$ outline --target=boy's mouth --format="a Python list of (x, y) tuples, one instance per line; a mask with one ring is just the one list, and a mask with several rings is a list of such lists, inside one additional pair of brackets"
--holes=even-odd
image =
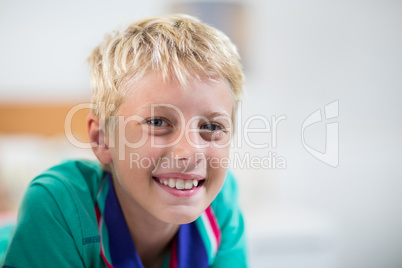
[(153, 177), (153, 178), (157, 183), (179, 190), (184, 190), (182, 191), (194, 189), (202, 186), (203, 185), (205, 180), (190, 179), (186, 179), (170, 178), (161, 178)]

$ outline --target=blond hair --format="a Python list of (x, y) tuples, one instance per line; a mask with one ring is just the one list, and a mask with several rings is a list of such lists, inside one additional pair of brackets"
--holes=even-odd
[(128, 82), (137, 81), (143, 77), (147, 72), (156, 71), (162, 74), (164, 80), (175, 78), (183, 87), (194, 79), (202, 80), (209, 79), (223, 79), (227, 80), (231, 88), (234, 99), (234, 112), (237, 108), (237, 104), (242, 91), (243, 83), (243, 75), (239, 55), (236, 48), (225, 34), (220, 31), (201, 22), (196, 18), (186, 15), (168, 15), (142, 19), (133, 23), (124, 31), (108, 35), (102, 43), (93, 50), (88, 60), (91, 67), (91, 82), (93, 91), (92, 102), (94, 107), (91, 112), (107, 121), (109, 117), (116, 114), (127, 93), (125, 86)]

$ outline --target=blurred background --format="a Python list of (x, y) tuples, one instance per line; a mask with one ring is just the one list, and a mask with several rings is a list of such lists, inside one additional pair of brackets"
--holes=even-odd
[[(232, 165), (240, 184), (241, 204), (246, 218), (251, 267), (310, 268), (402, 267), (402, 166), (400, 160), (402, 129), (402, 2), (389, 0), (367, 1), (259, 1), (255, 0), (233, 1), (190, 1), (134, 0), (100, 1), (0, 0), (0, 209), (2, 222), (12, 221), (27, 183), (40, 172), (63, 159), (75, 157), (93, 158), (89, 149), (79, 149), (67, 140), (64, 127), (66, 117), (72, 122), (74, 139), (86, 141), (84, 122), (87, 110), (83, 109), (73, 116), (68, 117), (71, 107), (90, 100), (89, 69), (85, 61), (93, 47), (101, 41), (105, 33), (124, 27), (134, 20), (146, 16), (177, 12), (191, 14), (226, 32), (237, 45), (242, 56), (246, 75), (245, 94), (241, 104), (238, 129), (240, 133), (234, 138), (232, 158), (243, 159), (247, 158), (265, 161), (263, 165)], [(322, 111), (315, 124), (303, 124), (315, 111)], [(324, 160), (323, 155), (329, 156), (332, 160)], [(315, 158), (309, 151), (318, 152)]]

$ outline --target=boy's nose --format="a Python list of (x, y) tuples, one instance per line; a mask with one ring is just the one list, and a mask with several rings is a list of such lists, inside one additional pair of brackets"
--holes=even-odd
[(177, 141), (172, 147), (172, 152), (175, 160), (187, 160), (187, 161), (191, 160), (195, 160), (199, 154), (203, 152), (206, 145), (202, 143), (202, 139), (199, 134), (198, 132), (186, 130), (186, 133), (179, 139)]

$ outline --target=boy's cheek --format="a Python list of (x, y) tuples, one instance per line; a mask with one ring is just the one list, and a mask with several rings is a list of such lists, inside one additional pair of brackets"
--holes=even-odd
[(123, 142), (126, 145), (132, 148), (137, 148), (141, 147), (149, 142), (149, 138), (148, 134), (139, 127), (128, 127), (123, 130), (125, 131), (119, 131), (119, 142)]
[(207, 165), (207, 169), (209, 169), (209, 172), (215, 172), (224, 174), (229, 167), (230, 165), (230, 161), (228, 156), (219, 157), (216, 156), (208, 158), (206, 165)]
[(149, 138), (148, 135), (141, 125), (138, 124), (138, 122), (129, 122), (125, 125), (123, 124), (118, 124), (115, 129), (113, 135), (109, 136), (108, 141), (111, 147), (122, 148), (126, 147), (135, 148), (139, 148), (143, 146), (143, 145), (147, 143)]

